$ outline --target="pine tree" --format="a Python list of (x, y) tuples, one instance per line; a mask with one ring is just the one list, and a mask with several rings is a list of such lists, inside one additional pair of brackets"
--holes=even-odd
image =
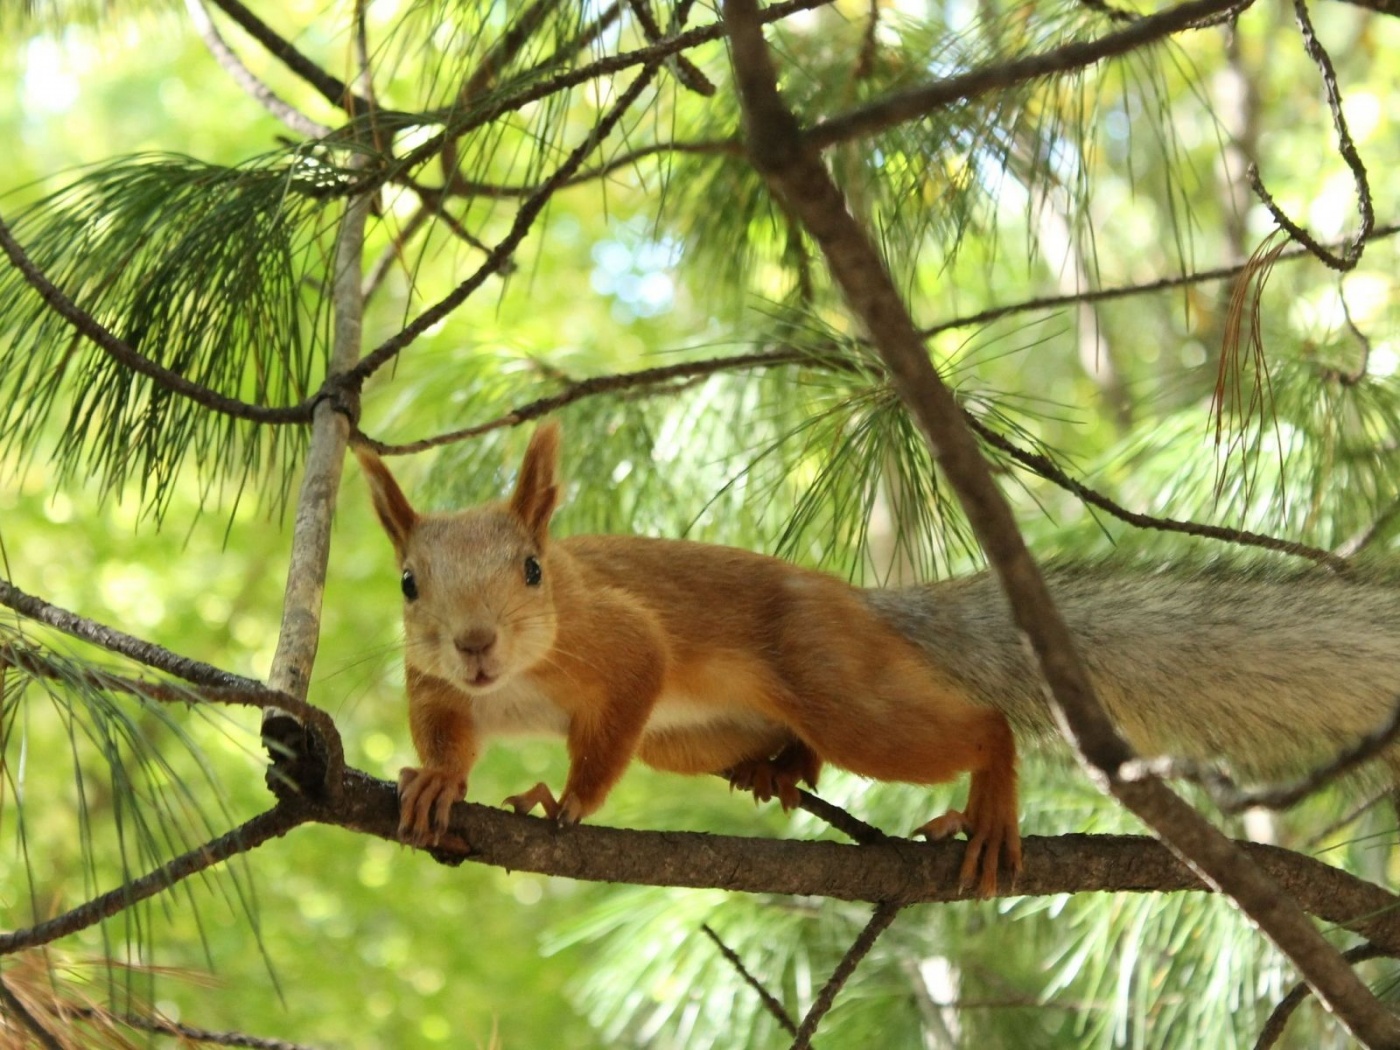
[[(124, 1046), (167, 1035), (216, 1042), (236, 1029), (303, 1045), (820, 1046), (1337, 1046), (1396, 1042), (1389, 999), (1396, 947), (1387, 877), (1395, 817), (1365, 777), (1326, 783), (1289, 812), (1223, 816), (1208, 788), (1146, 779), (1103, 796), (1062, 748), (1027, 755), (1022, 780), (1029, 869), (1014, 895), (990, 902), (926, 879), (906, 901), (881, 897), (905, 855), (870, 829), (903, 834), (962, 791), (878, 785), (832, 774), (800, 813), (755, 812), (721, 783), (633, 771), (592, 827), (523, 826), (490, 803), (564, 767), (555, 744), (497, 750), (474, 776), (464, 820), (477, 863), (450, 868), (396, 845), (392, 774), (410, 759), (399, 659), (397, 578), (345, 448), (364, 441), (439, 507), (498, 497), (536, 420), (558, 416), (566, 429), (564, 532), (627, 531), (747, 546), (878, 586), (1002, 569), (1034, 635), (1059, 652), (1018, 538), (1039, 558), (1341, 564), (1394, 546), (1400, 496), (1394, 235), (1398, 14), (1389, 0), (1263, 6), (1215, 0), (1139, 9), (1104, 3), (676, 3), (444, 0), (323, 5), (30, 2), (0, 11), (5, 62), (23, 88), (0, 125), (20, 148), (0, 203), (0, 597), (0, 827), (7, 922), (0, 939), (0, 1046)], [(1259, 894), (1249, 861), (1192, 850), (1200, 820), (1280, 847), (1251, 851), (1301, 911), (1290, 921)], [(1103, 747), (1073, 677), (1048, 671), (1091, 765)], [(1229, 892), (1210, 896), (1142, 823)], [(918, 854), (955, 873), (960, 844)], [(860, 848), (829, 853), (800, 840), (854, 840)], [(985, 510), (995, 484), (1015, 519)], [(1200, 815), (1172, 808), (1167, 787), (1185, 793)], [(222, 989), (188, 979), (204, 968), (224, 974)]]

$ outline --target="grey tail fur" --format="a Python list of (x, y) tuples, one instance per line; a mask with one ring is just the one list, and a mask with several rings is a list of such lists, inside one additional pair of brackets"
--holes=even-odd
[[(1288, 574), (1224, 568), (1188, 571), (1150, 571), (1139, 568), (1058, 566), (1047, 570), (1047, 582), (1075, 639), (1102, 703), (1139, 753), (1225, 760), (1245, 778), (1271, 779), (1306, 770), (1385, 722), (1400, 699), (1400, 582), (1378, 576), (1354, 578), (1313, 571)], [(902, 589), (866, 591), (867, 601), (975, 702), (1002, 710), (1020, 736), (1044, 736), (1055, 733), (1044, 688), (995, 578), (985, 575)]]

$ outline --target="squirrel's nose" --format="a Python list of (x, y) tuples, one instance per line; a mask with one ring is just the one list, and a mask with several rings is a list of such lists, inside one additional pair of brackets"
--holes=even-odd
[(477, 627), (463, 632), (455, 637), (454, 643), (458, 651), (465, 656), (472, 656), (479, 657), (485, 655), (494, 645), (497, 639), (497, 631), (491, 627)]

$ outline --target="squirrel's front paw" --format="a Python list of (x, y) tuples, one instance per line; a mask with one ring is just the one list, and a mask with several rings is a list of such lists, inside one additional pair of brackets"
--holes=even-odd
[(400, 803), (400, 819), (398, 830), (400, 839), (413, 845), (424, 846), (437, 844), (449, 826), (451, 806), (466, 797), (466, 776), (456, 771), (406, 767), (401, 770), (398, 783), (398, 792)]

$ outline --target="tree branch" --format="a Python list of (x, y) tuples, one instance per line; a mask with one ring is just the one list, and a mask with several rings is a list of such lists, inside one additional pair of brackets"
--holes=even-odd
[[(928, 338), (946, 331), (982, 325), (1016, 314), (1059, 307), (1092, 304), (1157, 292), (1212, 281), (1236, 278), (1254, 267), (1254, 263), (1248, 260), (1241, 263), (1146, 282), (1062, 295), (1040, 297), (989, 308), (973, 314), (957, 317), (920, 329), (921, 335)], [(1373, 228), (1367, 240), (1379, 240), (1400, 234), (1400, 224), (1387, 224)], [(1275, 262), (1291, 261), (1312, 257), (1312, 253), (1304, 247), (1296, 246), (1280, 253)], [(1345, 245), (1333, 244), (1337, 249)]]
[[(1118, 773), (1135, 756), (1099, 704), (1070, 636), (952, 395), (932, 367), (919, 334), (876, 248), (851, 215), (809, 138), (805, 138), (777, 90), (775, 73), (752, 0), (726, 0), (723, 13), (731, 35), (731, 55), (745, 120), (746, 139), (752, 161), (816, 240), (853, 313), (862, 321), (890, 371), (895, 388), (924, 433), (1006, 593), (1018, 627), (1025, 633), (1049, 688), (1057, 718), (1094, 776), (1206, 877), (1229, 894), (1294, 963), (1344, 1025), (1370, 1046), (1400, 1046), (1400, 1019), (1382, 1006), (1291, 900), (1229, 840), (1158, 780), (1125, 781)], [(1169, 11), (1181, 27), (1226, 6), (1218, 0), (1198, 0)], [(1152, 21), (1159, 35), (1173, 22), (1155, 15), (1115, 35), (1136, 46), (1154, 37), (1133, 34)]]
[(186, 0), (186, 8), (197, 32), (216, 61), (242, 89), (272, 115), (293, 131), (313, 139), (323, 138), (331, 134), (330, 128), (315, 121), (282, 99), (251, 72), (221, 36), (202, 0)]
[(965, 424), (989, 445), (1001, 451), (1039, 476), (1073, 493), (1085, 502), (1135, 527), (1202, 537), (1243, 546), (1251, 546), (1304, 558), (1338, 571), (1346, 570), (1348, 562), (1340, 555), (1302, 543), (1244, 530), (1190, 521), (1162, 518), (1129, 510), (1071, 476), (1046, 456), (1023, 449), (979, 420), (964, 408), (961, 412)]
[(311, 415), (310, 402), (288, 407), (267, 407), (250, 404), (224, 395), (196, 383), (149, 360), (79, 307), (38, 268), (14, 238), (8, 225), (0, 218), (0, 248), (28, 283), (54, 311), (71, 324), (77, 332), (91, 341), (121, 365), (171, 391), (187, 398), (209, 409), (234, 418), (258, 422), (281, 424), (307, 422)]
[(190, 704), (202, 702), (230, 706), (252, 707), (285, 711), (316, 730), (327, 757), (326, 783), (333, 785), (341, 780), (344, 768), (343, 742), (334, 721), (327, 712), (297, 697), (253, 683), (251, 688), (191, 684), (186, 686), (177, 686), (170, 683), (130, 678), (103, 670), (86, 668), (76, 674), (69, 668), (60, 666), (38, 650), (0, 642), (0, 670), (9, 667), (35, 678), (79, 684), (91, 689), (109, 693), (120, 693), (167, 704)]
[(208, 1045), (241, 1048), (245, 1050), (315, 1050), (310, 1045), (273, 1038), (259, 1037), (240, 1032), (210, 1030), (156, 1016), (148, 1017), (128, 1013), (109, 1016), (114, 1020), (133, 1029), (154, 1034), (172, 1036), (184, 1043), (198, 1043)]
[(310, 819), (308, 812), (298, 804), (282, 801), (271, 809), (249, 820), (226, 834), (185, 853), (148, 873), (60, 915), (31, 927), (0, 935), (0, 956), (51, 942), (104, 920), (233, 856), (247, 852), (273, 838), (280, 837), (292, 828)]
[(559, 186), (576, 172), (584, 161), (610, 132), (653, 78), (660, 62), (658, 58), (643, 69), (593, 129), (535, 194), (522, 203), (506, 236), (495, 246), (475, 273), (442, 299), (424, 311), (396, 335), (382, 343), (347, 374), (347, 378), (358, 384), (392, 359), (419, 336), (452, 312), (492, 275), (504, 265), (532, 227), (534, 222)]
[(766, 1011), (775, 1018), (781, 1027), (792, 1035), (797, 1036), (797, 1026), (792, 1019), (783, 1005), (747, 968), (737, 953), (727, 946), (714, 930), (707, 924), (702, 924), (701, 930), (715, 945), (722, 955), (736, 971), (742, 980), (755, 991)]
[[(750, 838), (679, 831), (645, 832), (588, 824), (562, 827), (552, 822), (474, 803), (456, 803), (451, 812), (450, 830), (431, 853), (444, 864), (473, 863), (589, 881), (831, 898), (849, 901), (917, 903), (975, 900), (975, 891), (960, 887), (958, 874), (966, 844), (957, 841), (927, 842), (893, 837), (884, 842), (855, 845), (821, 840)], [(1099, 892), (1214, 892), (1210, 886), (1159, 842), (1146, 836), (1072, 834), (1053, 837), (1029, 836), (1024, 840), (1024, 867), (1015, 887), (999, 891), (1008, 897)], [(1400, 953), (1400, 897), (1314, 858), (1274, 846), (1242, 842), (1235, 845), (1274, 880), (1278, 891), (1298, 900), (1310, 914)], [(336, 803), (306, 802), (311, 820), (398, 842), (399, 809), (395, 786), (349, 769)]]
[[(1275, 1045), (1282, 1036), (1288, 1021), (1296, 1010), (1312, 994), (1308, 984), (1300, 982), (1277, 1004), (1261, 1030), (1255, 1045), (1255, 1050), (1268, 1050)], [(1381, 957), (1393, 957), (1397, 954), (1372, 944), (1363, 944), (1346, 951), (1342, 957), (1350, 964)]]
[(64, 1046), (26, 1006), (22, 1000), (12, 991), (4, 980), (0, 977), (0, 1004), (4, 1009), (0, 1012), (11, 1014), (22, 1028), (26, 1028), (45, 1050), (65, 1050)]
[(174, 653), (169, 650), (51, 604), (39, 598), (27, 594), (7, 580), (0, 578), (0, 603), (31, 619), (57, 629), (71, 636), (128, 657), (137, 662), (197, 685), (259, 691), (266, 688), (262, 683)]
[(792, 1045), (792, 1050), (809, 1050), (812, 1037), (835, 1001), (836, 996), (879, 937), (892, 922), (903, 906), (896, 903), (883, 902), (878, 904), (865, 927), (841, 959), (804, 1018)]
[(477, 437), (495, 430), (518, 426), (586, 398), (748, 368), (800, 363), (817, 359), (797, 351), (777, 350), (703, 360), (590, 378), (571, 383), (560, 393), (537, 399), (492, 420), (436, 436), (400, 444), (384, 443), (360, 433), (363, 443), (383, 456), (409, 454)]
[(238, 0), (211, 0), (215, 5), (285, 66), (315, 89), (326, 101), (350, 114), (369, 112), (373, 108), (368, 100), (355, 94), (348, 84), (327, 72), (297, 49), (285, 38), (278, 34)]
[[(460, 137), (472, 130), (490, 123), (503, 115), (600, 77), (612, 75), (629, 68), (663, 63), (672, 56), (690, 48), (719, 39), (724, 35), (723, 23), (717, 22), (681, 33), (655, 44), (603, 58), (585, 66), (562, 73), (524, 89), (517, 94), (489, 104), (461, 117), (453, 110), (419, 116), (419, 123), (441, 121), (445, 126), (442, 132), (425, 141), (403, 158), (401, 167), (408, 169), (429, 160), (440, 152), (444, 141), (451, 137)], [(759, 17), (766, 24), (776, 22), (793, 14), (831, 4), (834, 0), (787, 0), (765, 8)]]
[(1343, 111), (1336, 74), (1329, 55), (1318, 40), (1306, 4), (1306, 0), (1293, 0), (1295, 15), (1306, 53), (1317, 67), (1321, 75), (1338, 144), (1338, 151), (1352, 173), (1357, 195), (1360, 223), (1356, 236), (1337, 254), (1328, 251), (1304, 229), (1289, 218), (1276, 203), (1263, 185), (1256, 165), (1250, 164), (1247, 174), (1251, 187), (1279, 226), (1327, 266), (1341, 272), (1353, 269), (1361, 257), (1363, 246), (1374, 225), (1374, 208), (1366, 170), (1349, 132)]
[(1124, 767), (1121, 776), (1129, 779), (1144, 776), (1177, 777), (1190, 780), (1206, 789), (1217, 806), (1226, 814), (1235, 814), (1257, 807), (1279, 810), (1291, 807), (1328, 784), (1363, 766), (1385, 752), (1400, 735), (1400, 697), (1396, 697), (1391, 713), (1384, 722), (1341, 750), (1331, 759), (1293, 782), (1243, 789), (1216, 767), (1199, 762), (1172, 758), (1135, 760)]
[(846, 140), (876, 134), (903, 122), (918, 119), (935, 109), (972, 100), (995, 91), (1093, 65), (1105, 59), (1126, 54), (1175, 33), (1194, 28), (1199, 21), (1239, 6), (1238, 0), (1192, 0), (1138, 20), (1124, 28), (1092, 41), (1073, 41), (1046, 52), (1012, 59), (995, 61), (978, 68), (891, 95), (841, 115), (818, 122), (801, 137), (808, 148), (823, 149)]

